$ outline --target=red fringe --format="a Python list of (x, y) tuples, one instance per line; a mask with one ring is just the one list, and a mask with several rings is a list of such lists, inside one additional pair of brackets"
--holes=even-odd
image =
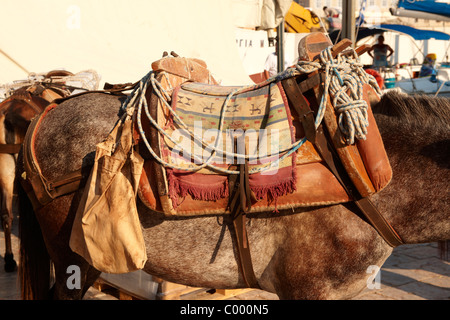
[[(228, 179), (226, 179), (222, 182), (218, 183), (201, 185), (196, 185), (192, 183), (186, 182), (180, 179), (173, 174), (172, 170), (167, 170), (167, 174), (169, 191), (169, 197), (171, 198), (173, 207), (175, 210), (181, 203), (183, 198), (189, 195), (195, 200), (211, 201), (215, 201), (229, 196), (228, 183)], [(273, 203), (275, 204), (275, 212), (277, 212), (277, 201), (278, 197), (294, 192), (296, 189), (296, 170), (292, 169), (292, 176), (288, 179), (271, 184), (253, 186), (249, 186), (258, 200), (267, 197), (269, 205)]]
[(194, 185), (190, 183), (186, 183), (176, 177), (173, 172), (168, 170), (168, 177), (169, 197), (171, 198), (173, 207), (175, 209), (181, 204), (180, 199), (185, 197), (189, 194), (194, 200), (215, 201), (221, 199), (228, 196), (228, 181), (226, 178), (223, 183), (202, 185)]
[(294, 176), (291, 179), (277, 183), (277, 184), (262, 186), (255, 186), (251, 187), (252, 191), (254, 192), (257, 199), (262, 199), (267, 196), (268, 205), (274, 203), (275, 207), (275, 212), (278, 212), (277, 207), (277, 201), (278, 197), (294, 192), (296, 189), (296, 180)]

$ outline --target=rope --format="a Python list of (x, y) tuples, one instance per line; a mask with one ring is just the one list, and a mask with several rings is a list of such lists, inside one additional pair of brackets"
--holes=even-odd
[[(153, 70), (144, 76), (125, 101), (121, 108), (129, 114), (137, 108), (137, 125), (143, 141), (150, 153), (159, 163), (166, 167), (183, 171), (193, 172), (206, 168), (225, 174), (239, 174), (239, 171), (229, 170), (215, 166), (211, 163), (216, 154), (239, 159), (263, 159), (274, 155), (267, 155), (263, 157), (253, 156), (226, 151), (219, 148), (219, 136), (223, 129), (224, 115), (227, 105), (233, 96), (245, 92), (298, 75), (311, 73), (317, 71), (325, 73), (324, 91), (315, 120), (315, 126), (318, 127), (322, 121), (329, 95), (333, 96), (333, 104), (338, 115), (339, 128), (344, 135), (347, 144), (353, 144), (356, 139), (365, 139), (368, 125), (367, 103), (363, 98), (363, 84), (369, 84), (380, 94), (381, 92), (374, 77), (366, 73), (363, 69), (358, 56), (353, 49), (353, 56), (342, 56), (332, 57), (330, 47), (320, 53), (320, 62), (300, 61), (296, 66), (274, 76), (259, 84), (247, 86), (234, 90), (226, 97), (220, 113), (219, 134), (215, 141), (214, 146), (205, 145), (202, 138), (191, 131), (170, 105), (171, 97), (168, 93), (156, 79)], [(206, 161), (184, 150), (180, 146), (151, 116), (145, 96), (149, 83), (151, 84), (153, 91), (168, 110), (177, 124), (188, 133), (195, 143), (199, 144), (211, 153)], [(183, 150), (184, 154), (195, 161), (191, 168), (180, 167), (167, 162), (156, 154), (147, 139), (141, 123), (142, 111), (144, 111), (151, 124), (165, 137), (169, 139), (174, 145), (174, 150)], [(250, 174), (264, 171), (277, 166), (279, 162), (289, 156), (305, 143), (306, 137), (290, 145), (287, 149), (278, 152), (281, 156), (275, 161), (250, 170)]]
[(46, 73), (29, 73), (27, 79), (23, 80), (17, 80), (6, 84), (0, 85), (0, 101), (9, 97), (18, 89), (27, 86), (31, 86), (39, 84), (47, 88), (55, 87), (66, 92), (67, 96), (71, 94), (71, 91), (78, 90), (92, 91), (97, 89), (100, 81), (100, 77), (95, 70), (84, 70), (73, 75), (63, 76), (53, 76), (49, 78), (45, 77)]
[(327, 49), (321, 53), (320, 57), (325, 66), (325, 71), (327, 75), (331, 72), (335, 75), (327, 78), (324, 93), (322, 100), (324, 100), (329, 92), (334, 97), (333, 102), (337, 114), (339, 115), (338, 120), (339, 127), (341, 131), (346, 139), (348, 144), (353, 144), (355, 137), (359, 139), (364, 139), (367, 133), (368, 121), (367, 110), (368, 106), (366, 101), (363, 98), (363, 83), (353, 75), (358, 72), (357, 65), (351, 61), (340, 56), (334, 60), (331, 55), (331, 50)]
[[(121, 107), (129, 112), (128, 105), (133, 105), (137, 102), (137, 125), (143, 141), (150, 153), (159, 163), (168, 168), (194, 172), (206, 167), (215, 171), (226, 174), (239, 174), (239, 171), (230, 170), (218, 167), (211, 164), (216, 152), (223, 155), (230, 156), (235, 156), (241, 159), (252, 158), (242, 154), (230, 153), (217, 148), (221, 139), (217, 139), (211, 153), (206, 162), (193, 168), (186, 168), (173, 165), (167, 162), (157, 155), (151, 146), (147, 139), (143, 129), (141, 120), (142, 116), (142, 109), (144, 109), (147, 117), (153, 126), (176, 146), (180, 145), (162, 128), (161, 128), (149, 112), (147, 102), (145, 98), (145, 94), (149, 81), (152, 85), (152, 88), (159, 98), (165, 105), (180, 125), (194, 138), (194, 142), (200, 142), (203, 144), (202, 138), (191, 132), (188, 127), (178, 116), (168, 103), (167, 100), (170, 100), (170, 96), (156, 79), (153, 72), (150, 72), (141, 80), (139, 85), (129, 96)], [(258, 168), (255, 168), (249, 171), (250, 174), (266, 170), (276, 165), (282, 160), (297, 150), (307, 139), (302, 139), (294, 144), (285, 154), (274, 162), (265, 165)], [(236, 90), (227, 96), (221, 111), (220, 122), (218, 131), (222, 132), (225, 108), (228, 102), (235, 93), (241, 90)], [(194, 158), (195, 161), (204, 162), (198, 156), (185, 152), (188, 157)], [(131, 112), (134, 111), (134, 105)], [(136, 99), (139, 95), (139, 100)]]
[(0, 48), (0, 53), (6, 57), (8, 59), (14, 64), (27, 74), (29, 74), (29, 71), (18, 62), (5, 52), (1, 49)]

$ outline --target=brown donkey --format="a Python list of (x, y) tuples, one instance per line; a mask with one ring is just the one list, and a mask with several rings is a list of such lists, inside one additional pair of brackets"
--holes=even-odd
[(16, 263), (13, 256), (11, 241), (11, 227), (13, 219), (13, 209), (15, 205), (13, 202), (14, 186), (14, 176), (16, 163), (16, 159), (23, 141), (27, 129), (32, 118), (41, 113), (46, 106), (54, 100), (68, 96), (76, 89), (87, 89), (73, 87), (65, 84), (67, 77), (75, 76), (73, 73), (63, 70), (54, 70), (37, 78), (32, 80), (15, 83), (10, 90), (9, 95), (5, 100), (0, 103), (0, 212), (0, 216), (5, 234), (5, 242), (6, 246), (5, 257), (5, 271), (10, 272), (16, 270)]

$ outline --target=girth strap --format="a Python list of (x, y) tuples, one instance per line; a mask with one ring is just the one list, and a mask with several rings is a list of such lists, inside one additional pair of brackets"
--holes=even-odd
[(372, 225), (390, 246), (395, 247), (404, 243), (403, 242), (392, 226), (388, 223), (369, 198), (363, 198), (353, 185), (340, 161), (336, 161), (337, 157), (333, 148), (330, 147), (326, 138), (322, 125), (318, 126), (317, 131), (315, 128), (313, 112), (309, 106), (298, 85), (294, 77), (283, 81), (283, 86), (288, 98), (295, 109), (298, 115), (304, 129), (306, 138), (315, 146), (330, 170), (336, 177), (347, 193), (354, 201), (360, 210)]
[(239, 164), (239, 175), (229, 175), (229, 188), (230, 200), (229, 207), (233, 221), (233, 225), (235, 234), (236, 246), (239, 257), (239, 267), (244, 281), (249, 288), (260, 288), (256, 277), (254, 273), (246, 227), (246, 214), (251, 207), (252, 199), (254, 196), (250, 189), (249, 183), (248, 160), (247, 158), (244, 164)]

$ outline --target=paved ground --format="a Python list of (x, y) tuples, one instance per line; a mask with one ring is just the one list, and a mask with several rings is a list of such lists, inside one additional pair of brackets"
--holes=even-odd
[[(407, 245), (396, 248), (383, 266), (380, 272), (380, 288), (366, 289), (353, 300), (450, 300), (450, 263), (440, 260), (437, 243), (430, 244)], [(17, 282), (17, 272), (9, 273), (4, 272), (4, 236), (3, 231), (0, 227), (0, 300), (15, 300), (20, 299)], [(276, 295), (259, 290), (252, 290), (229, 299), (246, 300), (268, 300), (277, 299)], [(84, 298), (88, 300), (114, 300), (115, 298), (92, 288)], [(18, 257), (17, 222), (13, 227), (13, 248), (16, 259)]]

